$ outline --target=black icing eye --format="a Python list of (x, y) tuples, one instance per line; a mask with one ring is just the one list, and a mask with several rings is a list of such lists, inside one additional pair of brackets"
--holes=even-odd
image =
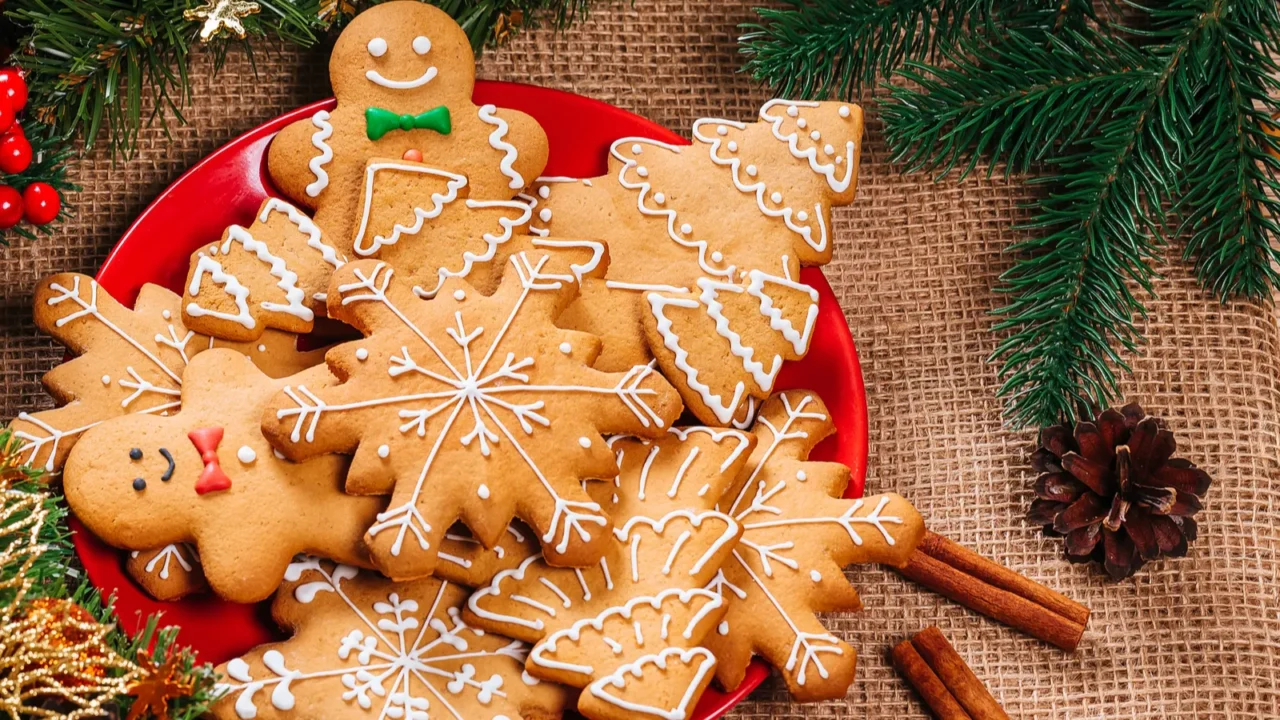
[(133, 480), (132, 486), (135, 491), (141, 491), (145, 489), (147, 484), (143, 478), (140, 477)]
[(130, 459), (136, 461), (142, 459), (143, 454), (141, 448), (132, 448), (129, 452)]

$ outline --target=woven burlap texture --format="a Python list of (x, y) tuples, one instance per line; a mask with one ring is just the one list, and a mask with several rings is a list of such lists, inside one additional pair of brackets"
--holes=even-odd
[[(1177, 718), (1280, 717), (1280, 602), (1278, 594), (1280, 443), (1277, 415), (1280, 345), (1275, 308), (1239, 303), (1223, 306), (1199, 288), (1181, 263), (1166, 268), (1144, 329), (1150, 340), (1123, 386), (1127, 396), (1171, 422), (1183, 453), (1207, 469), (1215, 479), (1191, 558), (1155, 564), (1122, 584), (1103, 581), (1094, 569), (1063, 562), (1058, 542), (1044, 538), (1022, 518), (1030, 500), (1032, 432), (1008, 432), (1001, 426), (995, 368), (984, 360), (996, 345), (988, 312), (1000, 303), (992, 288), (1011, 260), (1004, 250), (1020, 236), (1010, 229), (1030, 191), (1019, 182), (977, 178), (933, 184), (927, 176), (902, 176), (891, 167), (874, 107), (870, 106), (858, 199), (836, 215), (837, 259), (825, 270), (843, 306), (861, 355), (871, 417), (869, 491), (895, 490), (913, 499), (935, 529), (1092, 607), (1093, 619), (1079, 651), (1069, 655), (986, 620), (877, 569), (852, 571), (867, 608), (859, 614), (827, 618), (830, 628), (860, 650), (858, 678), (845, 700), (804, 707), (791, 704), (779, 682), (770, 681), (732, 712), (739, 718), (925, 717), (923, 708), (885, 660), (889, 646), (927, 625), (938, 624), (1014, 718)], [(58, 271), (94, 272), (119, 235), (154, 196), (191, 164), (244, 130), (328, 93), (324, 51), (263, 53), (260, 44), (255, 67), (236, 52), (216, 79), (207, 58), (197, 60), (189, 126), (143, 132), (136, 158), (115, 164), (100, 150), (76, 165), (78, 215), (49, 239), (18, 243), (1, 253), (4, 415), (47, 405), (38, 378), (61, 358), (61, 350), (37, 333), (30, 320), (31, 287), (41, 275)], [(705, 115), (750, 120), (768, 93), (739, 72), (738, 24), (753, 17), (749, 4), (640, 0), (600, 7), (588, 21), (563, 34), (530, 32), (483, 58), (479, 75), (570, 90), (631, 110), (687, 135), (692, 120)]]

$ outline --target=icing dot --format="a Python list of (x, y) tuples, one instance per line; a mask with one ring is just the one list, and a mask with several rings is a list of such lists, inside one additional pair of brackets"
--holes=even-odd
[(798, 108), (794, 105), (790, 105), (786, 111), (787, 115), (791, 117), (796, 117), (798, 114)]
[(780, 192), (775, 192), (771, 194), (771, 198), (772, 202), (777, 203), (782, 203), (782, 196)]
[(642, 151), (642, 147), (639, 143), (631, 145), (631, 152), (634, 154), (640, 154)]
[(366, 360), (369, 356), (369, 351), (365, 348), (358, 348), (355, 352), (355, 356), (358, 360), (362, 361)]
[(570, 354), (572, 349), (571, 344), (567, 342), (562, 342), (559, 346), (560, 351), (565, 354)]
[(109, 385), (111, 380), (110, 376), (108, 375), (103, 375), (101, 379), (102, 383), (105, 385)]
[(136, 461), (142, 458), (143, 454), (140, 448), (132, 448), (129, 453), (130, 459)]
[(821, 582), (822, 578), (821, 574), (816, 570), (810, 570), (810, 577), (813, 582)]
[(835, 159), (835, 163), (838, 164), (842, 164), (844, 160), (843, 156), (842, 156), (837, 155)]
[(528, 672), (522, 670), (522, 681), (527, 685), (533, 686), (540, 684), (540, 681), (528, 674)]
[(379, 37), (375, 37), (368, 42), (367, 47), (368, 53), (373, 57), (377, 58), (382, 56), (387, 52), (388, 46), (386, 40)]
[(807, 474), (802, 470), (796, 472), (796, 479), (802, 482), (807, 480)]
[(388, 445), (384, 444), (378, 447), (377, 452), (378, 456), (384, 459), (388, 457), (390, 449)]
[(807, 125), (807, 121), (803, 118), (799, 118), (796, 122), (797, 127), (801, 129), (805, 128)]
[(691, 224), (685, 223), (681, 225), (680, 230), (682, 234), (692, 234), (692, 229)]
[(265, 344), (259, 344), (256, 349), (260, 352), (265, 352), (267, 348), (266, 348)]
[(552, 217), (552, 211), (548, 208), (543, 208), (539, 213), (539, 219), (544, 222), (549, 222)]
[(717, 630), (719, 634), (723, 636), (728, 634), (729, 630), (729, 625), (727, 621), (722, 621), (719, 625)]
[(655, 193), (654, 198), (655, 203), (660, 204), (665, 203), (665, 196), (663, 192)]
[(423, 162), (423, 155), (421, 151), (415, 148), (412, 148), (405, 151), (402, 156), (402, 159), (412, 162)]
[(477, 490), (477, 495), (482, 499), (489, 499), (490, 495), (490, 491), (487, 485), (482, 483)]
[(738, 144), (734, 141), (730, 141), (727, 145), (728, 149), (732, 152), (736, 152), (738, 149)]
[(585, 448), (589, 448), (591, 445), (591, 440), (587, 437), (584, 436), (579, 438), (578, 442), (581, 447)]
[(431, 45), (429, 38), (422, 36), (417, 36), (412, 42), (412, 47), (416, 54), (423, 55), (430, 51)]
[(282, 454), (279, 450), (273, 448), (272, 451), (274, 457), (279, 460), (287, 460), (286, 456)]
[(717, 134), (721, 136), (727, 136), (728, 128), (722, 125), (717, 127)]
[(163, 309), (162, 314), (163, 319), (167, 320), (171, 319), (171, 312), (168, 310), (164, 310)]
[(139, 477), (132, 480), (132, 486), (135, 491), (143, 491), (146, 487), (146, 482), (143, 478)]
[(753, 177), (757, 175), (757, 169), (755, 165), (751, 164), (746, 167), (746, 171), (748, 175)]
[(453, 293), (453, 297), (458, 301), (465, 300), (466, 294), (464, 290), (458, 289)]
[(721, 262), (723, 259), (723, 253), (719, 251), (713, 251), (711, 255), (712, 262)]
[(636, 173), (641, 177), (647, 177), (649, 173), (646, 167), (642, 166), (638, 166), (636, 169)]
[(821, 137), (820, 131), (815, 130), (810, 133), (811, 140), (818, 141)]
[(549, 186), (544, 185), (538, 189), (538, 196), (544, 199), (548, 198), (550, 194), (550, 190)]
[(842, 105), (838, 111), (839, 116), (843, 118), (848, 118), (850, 115), (850, 110), (848, 106), (844, 106)]
[(831, 144), (826, 144), (823, 149), (825, 153), (829, 155), (834, 154), (835, 150)]
[(808, 213), (804, 211), (799, 211), (796, 215), (797, 221), (804, 222), (808, 220)]
[(244, 445), (239, 448), (237, 452), (237, 457), (240, 462), (244, 464), (248, 464), (253, 463), (256, 459), (256, 452), (251, 447)]

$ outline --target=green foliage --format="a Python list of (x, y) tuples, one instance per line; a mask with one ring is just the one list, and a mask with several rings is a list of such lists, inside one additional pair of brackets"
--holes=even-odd
[(32, 122), (26, 122), (23, 127), (27, 137), (32, 146), (33, 158), (31, 165), (25, 171), (15, 174), (0, 173), (0, 184), (12, 187), (20, 192), (34, 182), (45, 182), (57, 189), (62, 199), (62, 203), (58, 218), (54, 222), (44, 226), (35, 226), (20, 224), (0, 233), (0, 244), (9, 245), (11, 233), (27, 239), (33, 239), (39, 235), (50, 233), (57, 223), (72, 215), (73, 207), (67, 200), (70, 194), (79, 190), (78, 186), (66, 179), (66, 164), (73, 153), (60, 138), (52, 137), (48, 128)]
[(1124, 26), (1091, 13), (1089, 3), (1049, 0), (990, 4), (952, 0), (915, 0), (904, 2), (805, 0), (788, 11), (759, 11), (765, 23), (745, 26), (742, 49), (752, 56), (747, 68), (788, 95), (849, 94), (898, 68), (886, 103), (879, 108), (894, 157), (908, 171), (930, 171), (940, 179), (955, 171), (961, 179), (986, 162), (986, 172), (1031, 173), (1043, 192), (1032, 205), (1032, 219), (1020, 228), (1031, 236), (1011, 249), (1017, 259), (997, 289), (1009, 298), (993, 328), (1004, 335), (996, 350), (1008, 418), (1014, 426), (1045, 425), (1076, 417), (1114, 398), (1125, 354), (1138, 350), (1143, 340), (1134, 322), (1146, 312), (1135, 291), (1151, 294), (1152, 268), (1171, 237), (1183, 237), (1202, 284), (1221, 297), (1267, 298), (1280, 282), (1280, 164), (1277, 138), (1267, 134), (1280, 107), (1280, 13), (1274, 0), (1170, 0), (1148, 8), (1130, 6)]

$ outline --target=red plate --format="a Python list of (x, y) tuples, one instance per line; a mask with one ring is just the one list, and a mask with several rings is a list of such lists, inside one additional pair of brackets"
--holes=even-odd
[[(334, 106), (329, 99), (288, 113), (239, 137), (202, 160), (159, 195), (124, 234), (96, 276), (102, 286), (118, 300), (131, 305), (143, 283), (157, 283), (179, 292), (187, 273), (188, 257), (197, 247), (217, 240), (229, 224), (250, 224), (264, 196), (275, 193), (265, 172), (264, 153), (274, 135), (288, 124)], [(181, 627), (180, 641), (196, 649), (203, 661), (220, 663), (280, 636), (269, 618), (268, 604), (236, 605), (206, 595), (169, 604), (153, 601), (123, 573), (123, 555), (84, 532), (75, 533), (75, 544), (92, 582), (106, 594), (115, 594), (117, 610), (126, 629), (135, 629), (151, 613), (164, 612), (163, 622)], [(638, 116), (594, 100), (559, 91), (518, 84), (478, 81), (473, 98), (477, 104), (491, 103), (530, 114), (544, 126), (551, 144), (547, 175), (589, 177), (605, 173), (609, 145), (620, 136), (641, 136), (686, 145), (688, 141)], [(801, 279), (820, 290), (820, 310), (809, 354), (804, 361), (785, 365), (778, 382), (780, 389), (806, 385), (820, 394), (832, 415), (839, 433), (817, 448), (816, 457), (843, 462), (852, 469), (851, 498), (862, 495), (867, 455), (866, 402), (858, 357), (840, 306), (820, 270), (803, 269)], [(704, 720), (718, 717), (756, 688), (768, 673), (767, 665), (756, 659), (741, 687), (729, 694), (708, 689), (693, 717)]]

